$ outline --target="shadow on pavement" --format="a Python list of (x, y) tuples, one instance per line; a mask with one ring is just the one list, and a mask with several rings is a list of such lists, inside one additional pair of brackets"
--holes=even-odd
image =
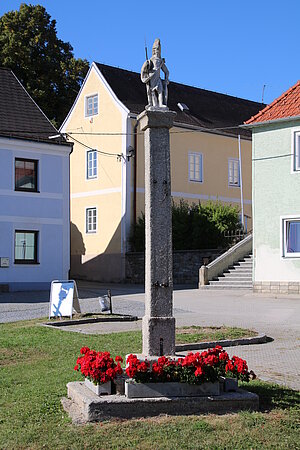
[[(144, 285), (138, 284), (109, 284), (94, 282), (82, 281), (78, 280), (77, 285), (79, 294), (79, 298), (83, 299), (96, 297), (101, 296), (107, 294), (107, 289), (111, 290), (112, 296), (127, 295), (138, 294), (142, 294), (146, 291)], [(197, 288), (197, 285), (175, 285), (174, 288), (175, 291), (180, 290), (188, 290)]]
[[(112, 296), (126, 295), (139, 294), (143, 294), (145, 291), (144, 285), (128, 284), (113, 284), (93, 282), (77, 280), (76, 282), (80, 299), (84, 299), (95, 298), (107, 294), (107, 289), (111, 290)], [(25, 291), (4, 293), (0, 293), (0, 304), (11, 303), (20, 303), (24, 304), (37, 303), (45, 303), (49, 302), (50, 294), (50, 290), (44, 291)], [(173, 290), (188, 290), (197, 288), (197, 285), (175, 285)]]

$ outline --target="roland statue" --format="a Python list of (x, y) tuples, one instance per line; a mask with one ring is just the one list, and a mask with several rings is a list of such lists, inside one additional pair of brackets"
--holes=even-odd
[[(142, 82), (146, 84), (148, 103), (145, 109), (168, 109), (167, 105), (168, 95), (169, 72), (165, 64), (165, 59), (161, 57), (161, 48), (160, 39), (155, 39), (152, 49), (152, 54), (151, 58), (146, 60), (143, 65), (141, 71), (141, 78)], [(165, 77), (162, 81), (161, 76), (161, 70), (164, 74)]]

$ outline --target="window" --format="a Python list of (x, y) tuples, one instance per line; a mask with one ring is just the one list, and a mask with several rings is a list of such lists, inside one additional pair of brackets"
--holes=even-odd
[(283, 256), (296, 256), (300, 257), (300, 219), (283, 219), (284, 234), (283, 239), (284, 239)]
[(87, 177), (88, 179), (97, 177), (97, 150), (87, 151)]
[(97, 94), (90, 96), (86, 97), (85, 102), (86, 102), (85, 107), (85, 115), (88, 116), (92, 116), (98, 114), (98, 94)]
[(294, 132), (294, 142), (293, 161), (293, 171), (300, 171), (300, 132), (296, 132), (295, 134)]
[(87, 208), (86, 211), (86, 233), (95, 233), (97, 230), (97, 212), (96, 208)]
[(16, 230), (15, 233), (15, 264), (37, 264), (38, 262), (37, 255), (37, 251), (38, 231)]
[(17, 158), (15, 160), (15, 190), (22, 191), (28, 191), (37, 192), (37, 170), (38, 160), (33, 160)]
[(239, 160), (237, 159), (229, 159), (228, 162), (228, 182), (229, 186), (234, 186), (239, 187), (240, 185), (240, 179)]
[(189, 152), (189, 180), (191, 181), (198, 182), (202, 182), (203, 180), (203, 176), (202, 171), (203, 173), (202, 164), (202, 155), (201, 153)]

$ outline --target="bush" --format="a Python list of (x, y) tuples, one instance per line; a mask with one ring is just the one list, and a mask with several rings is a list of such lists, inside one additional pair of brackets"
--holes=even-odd
[[(173, 250), (194, 250), (208, 248), (225, 248), (229, 244), (223, 233), (227, 232), (232, 232), (242, 227), (239, 221), (239, 211), (236, 206), (229, 205), (225, 205), (218, 201), (210, 201), (202, 205), (201, 203), (190, 205), (186, 202), (182, 198), (178, 204), (173, 202), (172, 207), (172, 220)], [(131, 247), (133, 251), (144, 251), (145, 247), (145, 217), (143, 213), (132, 228), (130, 239)]]

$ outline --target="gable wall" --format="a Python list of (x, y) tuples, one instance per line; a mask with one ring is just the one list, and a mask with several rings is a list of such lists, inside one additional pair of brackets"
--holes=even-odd
[[(75, 142), (73, 152), (71, 156), (71, 269), (73, 275), (85, 278), (87, 273), (95, 273), (91, 278), (97, 279), (99, 270), (106, 274), (108, 263), (106, 259), (99, 262), (99, 254), (113, 255), (109, 261), (114, 260), (114, 255), (121, 254), (122, 183), (122, 161), (118, 161), (116, 156), (106, 156), (98, 153), (98, 173), (97, 178), (87, 180), (87, 153), (88, 149)], [(75, 134), (74, 138), (91, 148), (116, 155), (122, 153), (124, 145), (124, 138), (121, 134), (124, 130), (124, 121), (120, 109), (97, 74), (95, 69), (92, 69), (79, 97), (71, 115), (64, 129), (65, 132), (75, 131), (86, 133), (118, 133), (115, 135)], [(98, 114), (91, 117), (85, 117), (85, 96), (98, 93)], [(97, 207), (97, 231), (93, 233), (86, 233), (86, 208)], [(120, 278), (119, 265), (116, 269), (116, 279)]]

